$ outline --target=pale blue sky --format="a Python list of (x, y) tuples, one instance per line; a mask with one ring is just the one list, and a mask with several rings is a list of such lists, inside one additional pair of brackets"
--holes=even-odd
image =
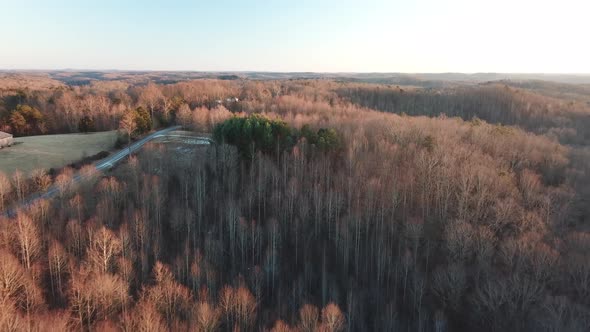
[(82, 1), (0, 0), (0, 69), (96, 69), (241, 71), (402, 72), (507, 72), (590, 73), (590, 7), (585, 0), (495, 0), (491, 1), (469, 0), (369, 0), (229, 1), (148, 1), (122, 0)]

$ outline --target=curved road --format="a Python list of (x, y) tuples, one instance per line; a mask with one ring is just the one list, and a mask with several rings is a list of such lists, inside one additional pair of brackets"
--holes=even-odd
[[(95, 164), (96, 170), (100, 172), (111, 168), (121, 160), (130, 155), (129, 154), (139, 150), (148, 142), (156, 138), (165, 136), (170, 132), (181, 128), (181, 126), (173, 126), (153, 133), (135, 142), (129, 146), (110, 156), (100, 161)], [(23, 202), (19, 204), (19, 207), (27, 207), (37, 200), (42, 199), (47, 199), (52, 197), (59, 193), (59, 187), (56, 185), (51, 185), (48, 190), (43, 193), (37, 193), (32, 195)], [(16, 208), (12, 208), (2, 213), (1, 215), (12, 217), (16, 214)], [(79, 172), (73, 176), (73, 182), (78, 182), (80, 181), (85, 177)], [(213, 142), (208, 138), (198, 137), (193, 137), (209, 142)]]

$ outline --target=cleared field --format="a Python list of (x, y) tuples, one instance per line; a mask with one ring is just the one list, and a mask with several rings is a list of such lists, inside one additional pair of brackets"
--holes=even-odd
[(197, 133), (189, 131), (179, 130), (175, 130), (161, 137), (155, 138), (152, 143), (175, 143), (187, 145), (207, 145), (210, 143), (209, 140), (203, 139), (204, 138), (211, 139), (211, 133)]
[(17, 168), (27, 174), (36, 169), (46, 169), (64, 166), (88, 156), (94, 155), (102, 151), (107, 151), (112, 150), (117, 136), (117, 131), (82, 134), (46, 135), (15, 138), (15, 143), (12, 147), (0, 149), (0, 171), (9, 174), (13, 173)]

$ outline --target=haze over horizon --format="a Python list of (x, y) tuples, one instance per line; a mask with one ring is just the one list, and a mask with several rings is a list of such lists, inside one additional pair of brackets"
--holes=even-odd
[(9, 15), (0, 21), (0, 28), (11, 32), (0, 36), (1, 45), (8, 45), (0, 54), (0, 69), (43, 70), (68, 69), (85, 70), (223, 71), (307, 72), (452, 73), (537, 73), (581, 74), (590, 73), (590, 45), (583, 43), (583, 33), (587, 30), (585, 16), (589, 11), (590, 5), (583, 1), (565, 0), (556, 5), (549, 1), (524, 0), (514, 4), (507, 0), (474, 3), (466, 0), (404, 2), (377, 0), (367, 2), (349, 1), (300, 1), (295, 4), (287, 2), (253, 1), (247, 4), (228, 0), (211, 3), (142, 1), (86, 3), (59, 1), (50, 4), (37, 0), (17, 2), (5, 1), (1, 5)]

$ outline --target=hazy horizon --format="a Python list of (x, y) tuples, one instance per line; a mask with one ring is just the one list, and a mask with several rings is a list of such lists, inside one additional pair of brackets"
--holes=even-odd
[(263, 70), (222, 70), (176, 69), (166, 70), (168, 69), (143, 69), (99, 68), (0, 68), (0, 72), (13, 72), (17, 73), (38, 72), (132, 72), (155, 72), (165, 72), (212, 73), (268, 73), (301, 74), (370, 74), (389, 75), (387, 74), (408, 75), (500, 75), (536, 75), (557, 76), (561, 75), (574, 76), (590, 76), (590, 72), (483, 72), (460, 72), (456, 71), (426, 72), (383, 71), (285, 71)]
[(345, 1), (301, 1), (296, 3), (255, 1), (246, 4), (238, 1), (222, 1), (210, 3), (140, 1), (87, 3), (63, 1), (49, 3), (33, 0), (4, 3), (5, 12), (10, 14), (0, 22), (0, 29), (13, 32), (4, 34), (0, 38), (3, 45), (9, 45), (0, 55), (0, 68), (8, 70), (64, 70), (179, 71), (367, 73), (518, 73), (583, 74), (590, 73), (590, 45), (582, 42), (586, 28), (585, 17), (590, 5), (581, 1), (566, 0), (555, 6), (552, 2), (525, 0), (515, 4), (505, 0), (477, 4), (466, 0), (404, 2), (376, 0), (367, 2)]

